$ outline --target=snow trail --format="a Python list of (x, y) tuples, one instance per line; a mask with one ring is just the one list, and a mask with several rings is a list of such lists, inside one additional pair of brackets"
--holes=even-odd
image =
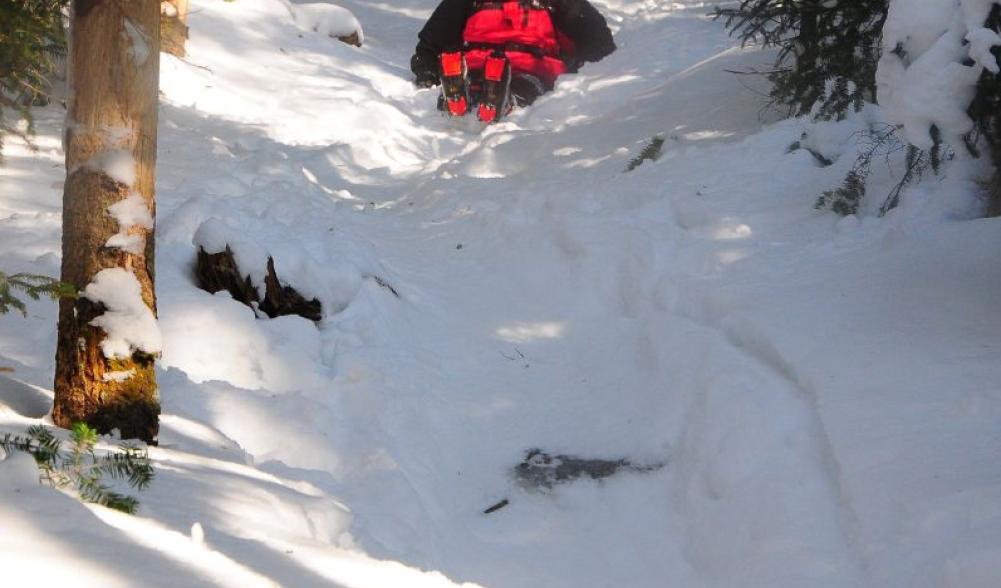
[[(356, 538), (372, 552), (486, 584), (572, 586), (587, 578), (637, 586), (672, 578), (683, 585), (739, 583), (739, 570), (750, 563), (819, 585), (845, 585), (842, 560), (849, 559), (837, 527), (837, 498), (821, 491), (827, 475), (807, 440), (790, 450), (767, 440), (760, 456), (740, 452), (743, 469), (725, 465), (737, 449), (726, 441), (734, 426), (749, 442), (763, 435), (735, 409), (720, 428), (721, 401), (743, 406), (742, 395), (790, 385), (729, 353), (719, 334), (694, 327), (671, 310), (670, 297), (691, 270), (671, 252), (685, 233), (674, 226), (671, 194), (649, 194), (642, 168), (629, 177), (620, 173), (633, 151), (659, 132), (668, 140), (665, 158), (681, 157), (702, 146), (742, 139), (760, 128), (760, 101), (724, 70), (767, 61), (768, 55), (733, 51), (699, 10), (645, 10), (641, 16), (606, 5), (622, 49), (571, 78), (533, 107), (483, 131), (445, 120), (433, 112), (434, 92), (409, 93), (373, 77), (378, 99), (365, 101), (372, 118), (387, 109), (410, 113), (408, 138), (394, 137), (375, 152), (370, 138), (308, 149), (281, 146), (284, 161), (261, 162), (268, 179), (253, 196), (187, 205), (184, 216), (238, 216), (275, 256), (279, 267), (311, 258), (309, 273), (287, 266), (291, 281), (343, 312), (329, 315), (320, 330), (320, 359), (315, 382), (262, 371), (260, 386), (297, 388), (296, 402), (311, 409), (316, 429), (329, 422), (334, 451), (297, 455), (277, 444), (246, 439), (234, 420), (222, 429), (261, 459), (335, 474), (324, 487), (353, 506)], [(779, 530), (774, 561), (742, 540), (716, 545), (712, 501), (729, 501), (732, 517), (764, 488), (741, 480), (774, 459), (793, 469), (786, 479), (812, 480), (804, 493), (766, 485), (774, 496), (773, 518), (782, 501), (801, 501), (817, 540), (796, 548), (801, 521), (744, 520), (736, 524), (738, 534)], [(545, 497), (513, 486), (509, 469), (532, 447), (592, 457), (667, 464), (663, 471), (602, 484), (578, 483)], [(374, 70), (406, 62), (414, 28), (367, 30)], [(694, 341), (696, 349), (738, 364), (731, 382), (704, 382), (686, 364), (699, 355), (679, 352)], [(770, 393), (754, 402), (771, 402), (793, 432), (813, 427), (799, 400)], [(356, 267), (333, 273), (352, 283), (318, 283), (324, 258), (347, 256)], [(827, 564), (793, 568), (778, 561), (799, 549), (827, 554)], [(192, 228), (166, 213), (161, 240), (185, 245)], [(689, 405), (702, 394), (715, 398), (701, 426), (690, 422)], [(223, 137), (237, 160), (273, 149)], [(306, 207), (276, 207), (267, 200), (306, 188)], [(637, 532), (645, 539), (625, 551), (608, 551), (608, 538)], [(378, 277), (399, 293), (399, 300), (379, 284), (349, 277), (354, 272)], [(504, 497), (513, 503), (488, 519), (479, 512)], [(311, 132), (363, 137), (356, 132), (317, 124)], [(191, 366), (168, 350), (164, 362), (191, 374)], [(265, 122), (269, 136), (285, 142), (288, 131)], [(745, 372), (757, 373), (757, 383), (740, 395)], [(161, 315), (170, 332), (172, 302), (164, 301)], [(220, 377), (247, 387), (246, 378), (207, 373), (200, 378)], [(635, 70), (635, 53), (659, 56)], [(373, 8), (346, 3), (363, 21)], [(680, 502), (666, 510), (649, 504), (665, 503), (676, 494)], [(282, 103), (312, 90), (296, 88)], [(414, 24), (416, 20), (401, 12), (392, 18)], [(704, 446), (716, 445), (723, 454), (705, 454)], [(595, 499), (609, 510), (591, 514)], [(562, 537), (579, 538), (569, 550)], [(289, 231), (300, 245), (288, 247)], [(638, 209), (650, 220), (636, 222)]]
[[(919, 290), (872, 287), (864, 300), (843, 284), (873, 284), (864, 254), (873, 252), (888, 277), (918, 265), (899, 242), (958, 251), (979, 243), (971, 268), (996, 266), (997, 227), (986, 223), (968, 234), (925, 219), (944, 208), (918, 201), (881, 224), (836, 220), (811, 208), (819, 188), (836, 185), (852, 158), (848, 138), (872, 113), (830, 127), (776, 120), (757, 87), (725, 70), (769, 66), (771, 53), (736, 49), (701, 1), (600, 0), (621, 49), (565, 80), (535, 105), (486, 130), (435, 113), (436, 92), (412, 88), (407, 60), (434, 0), (342, 1), (365, 28), (365, 46), (357, 49), (295, 26), (295, 2), (280, 0), (202, 1), (192, 12), (188, 62), (164, 57), (158, 183), (158, 297), (164, 352), (159, 375), (165, 412), (157, 461), (162, 472), (135, 522), (106, 517), (100, 540), (137, 557), (147, 552), (141, 533), (166, 541), (163, 569), (182, 568), (186, 584), (314, 586), (454, 586), (463, 581), (493, 588), (607, 586), (939, 586), (941, 578), (982, 579), (997, 541), (979, 540), (1001, 525), (993, 500), (1001, 490), (1001, 473), (988, 459), (998, 444), (989, 431), (1001, 399), (983, 384), (1001, 375), (984, 357), (997, 321), (981, 299), (969, 296), (965, 324), (981, 323), (969, 345), (913, 320), (914, 334), (956, 345), (969, 375), (946, 369), (938, 382), (957, 382), (962, 399), (939, 398), (915, 379), (871, 378), (872, 354), (907, 372), (908, 359), (876, 352), (917, 304), (873, 310), (864, 301)], [(0, 195), (0, 269), (58, 268), (58, 185), (42, 191), (59, 150), (47, 142), (42, 156), (15, 155), (9, 173), (21, 191)], [(224, 293), (210, 295), (194, 287), (191, 268), (199, 242), (228, 241), (258, 278), (271, 254), (281, 277), (324, 304), (319, 325), (294, 316), (264, 321)], [(0, 376), (0, 427), (35, 423), (47, 406), (55, 308), (38, 303), (30, 328), (0, 317), (0, 364), (16, 367), (15, 377)], [(664, 465), (658, 469), (562, 484), (547, 492), (521, 486), (511, 471), (531, 449), (585, 458)], [(896, 409), (913, 391), (953, 414), (957, 427), (937, 436), (930, 415), (915, 408), (898, 424)], [(955, 460), (949, 484), (902, 449), (911, 446), (943, 463), (973, 446), (974, 462)], [(623, 174), (628, 162), (655, 136), (665, 139), (662, 157)], [(837, 162), (828, 169), (788, 146), (813, 140)], [(90, 585), (116, 581), (107, 554), (100, 554)], [(996, 270), (979, 272), (979, 289), (989, 291), (1001, 278)], [(55, 493), (44, 504), (85, 510)], [(955, 293), (943, 284), (926, 296), (943, 300)], [(45, 510), (16, 495), (13, 509)], [(57, 519), (38, 517), (40, 529), (62, 529)], [(971, 487), (981, 498), (970, 506), (962, 498)], [(872, 467), (879, 459), (902, 460), (894, 467)]]

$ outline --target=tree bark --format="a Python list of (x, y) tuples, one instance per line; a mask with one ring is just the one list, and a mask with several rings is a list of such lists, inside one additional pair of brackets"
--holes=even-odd
[[(83, 290), (103, 268), (123, 268), (134, 275), (140, 286), (142, 299), (155, 315), (153, 228), (140, 225), (122, 227), (107, 209), (121, 200), (138, 195), (155, 218), (154, 183), (159, 75), (160, 11), (159, 0), (74, 0), (71, 15), (69, 63), (70, 99), (65, 131), (66, 179), (63, 204), (62, 280)], [(152, 356), (137, 352), (126, 358), (108, 359), (100, 347), (107, 333), (89, 323), (107, 310), (103, 305), (82, 297), (60, 301), (56, 360), (54, 422), (64, 428), (82, 420), (104, 434), (117, 428), (123, 437), (154, 441), (158, 432), (159, 403)], [(108, 245), (109, 239), (117, 234), (139, 239), (139, 246), (129, 250)], [(115, 166), (109, 164), (113, 156), (120, 161)]]

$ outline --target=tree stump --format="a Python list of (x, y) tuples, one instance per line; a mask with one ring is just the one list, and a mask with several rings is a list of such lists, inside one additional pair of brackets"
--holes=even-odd
[(228, 291), (234, 299), (252, 308), (259, 310), (271, 318), (289, 315), (296, 315), (317, 322), (322, 319), (322, 306), (319, 300), (315, 298), (308, 300), (291, 286), (282, 283), (277, 274), (273, 257), (268, 257), (264, 285), (265, 298), (261, 299), (258, 288), (253, 284), (249, 274), (243, 273), (237, 265), (231, 249), (227, 246), (223, 252), (210, 254), (199, 248), (195, 271), (198, 287), (210, 292)]
[(341, 42), (358, 47), (362, 46), (359, 33), (357, 31), (345, 36), (341, 36), (337, 37)]
[(234, 299), (249, 306), (260, 301), (257, 290), (252, 283), (249, 275), (242, 276), (236, 263), (231, 249), (227, 246), (224, 251), (213, 254), (207, 254), (203, 248), (199, 248), (195, 271), (198, 287), (211, 293), (227, 290)]

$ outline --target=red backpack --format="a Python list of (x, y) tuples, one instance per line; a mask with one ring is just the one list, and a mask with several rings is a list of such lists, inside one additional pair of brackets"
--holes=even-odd
[(557, 31), (554, 25), (546, 0), (522, 0), (488, 1), (475, 1), (471, 15), (467, 21), (463, 35), (466, 62), (469, 68), (475, 70), (483, 67), (487, 57), (497, 50), (503, 51), (507, 57), (514, 73), (524, 72), (537, 75), (550, 89), (557, 77), (567, 71), (566, 65), (561, 58), (561, 54), (572, 53), (572, 44), (568, 38)]

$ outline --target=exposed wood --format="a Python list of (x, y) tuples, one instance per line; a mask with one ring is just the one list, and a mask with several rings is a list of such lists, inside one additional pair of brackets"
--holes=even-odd
[(990, 200), (988, 206), (987, 217), (996, 217), (1001, 216), (1001, 171), (997, 171), (994, 176), (989, 194)]
[(291, 286), (283, 283), (277, 275), (273, 258), (268, 258), (264, 283), (265, 296), (261, 300), (258, 288), (253, 284), (249, 275), (238, 267), (231, 249), (227, 246), (223, 252), (209, 254), (200, 248), (196, 262), (195, 275), (199, 287), (210, 292), (227, 291), (237, 300), (260, 311), (271, 318), (288, 315), (297, 315), (313, 321), (320, 321), (322, 317), (322, 306), (319, 300), (315, 299), (308, 300)]
[[(154, 184), (159, 72), (159, 0), (75, 0), (72, 5), (69, 63), (71, 86), (65, 136), (67, 176), (63, 202), (62, 280), (82, 289), (103, 269), (118, 267), (131, 271), (139, 283), (143, 300), (155, 314), (154, 269), (154, 237), (152, 229), (130, 227), (128, 233), (144, 239), (144, 246), (138, 254), (104, 246), (121, 229), (107, 208), (132, 194), (138, 194), (155, 216)], [(54, 421), (63, 428), (84, 421), (103, 434), (117, 428), (123, 437), (154, 441), (158, 432), (159, 405), (152, 357), (139, 353), (121, 360), (106, 359), (99, 347), (106, 333), (88, 323), (104, 312), (103, 306), (82, 298), (60, 300), (56, 363)], [(130, 185), (112, 177), (100, 161), (115, 151), (130, 154), (134, 164), (134, 180)], [(127, 379), (104, 378), (111, 372), (133, 374)]]
[(187, 0), (173, 0), (173, 3), (177, 11), (177, 15), (181, 22), (187, 23), (187, 20), (189, 1)]
[(188, 0), (161, 0), (161, 51), (182, 58), (186, 56), (185, 43), (189, 36), (189, 29), (187, 25)]
[(336, 37), (341, 41), (354, 46), (361, 47), (362, 45), (361, 39), (359, 33), (356, 31), (349, 35)]
[(225, 290), (229, 292), (233, 298), (249, 306), (259, 302), (259, 295), (251, 281), (250, 276), (241, 274), (229, 246), (222, 252), (210, 254), (200, 248), (196, 262), (195, 273), (198, 286), (202, 289), (212, 293)]
[(505, 507), (510, 504), (509, 500), (505, 498), (491, 506), (487, 508), (483, 511), (483, 514), (490, 514), (499, 510)]
[[(987, 217), (996, 217), (1001, 216), (1001, 144), (992, 144), (990, 147), (995, 171), (991, 179), (988, 194), (989, 199), (987, 213)], [(992, 119), (991, 124), (993, 137), (1001, 137), (1001, 115), (996, 114)]]
[(293, 288), (282, 284), (275, 271), (274, 259), (269, 256), (267, 264), (267, 273), (265, 277), (265, 285), (266, 289), (265, 298), (260, 305), (260, 309), (272, 318), (285, 315), (298, 315), (313, 321), (319, 321), (323, 318), (321, 304), (318, 299), (307, 300)]

